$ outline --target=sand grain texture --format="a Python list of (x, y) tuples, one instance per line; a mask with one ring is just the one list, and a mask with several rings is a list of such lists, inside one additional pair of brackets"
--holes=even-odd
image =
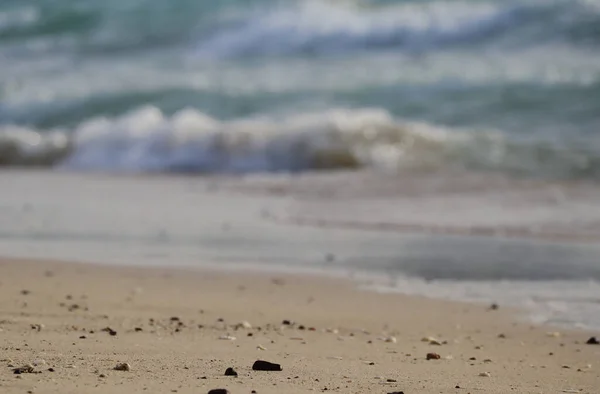
[[(362, 393), (558, 393), (565, 392), (598, 393), (600, 385), (600, 347), (584, 343), (594, 333), (561, 331), (556, 335), (547, 335), (552, 329), (515, 323), (510, 311), (501, 308), (492, 312), (484, 306), (444, 302), (397, 295), (383, 295), (359, 291), (348, 281), (301, 276), (205, 271), (177, 271), (165, 269), (118, 268), (81, 264), (0, 260), (0, 393), (205, 393), (214, 388), (226, 388), (232, 393), (296, 393), (319, 392)], [(275, 372), (252, 371), (252, 364), (259, 359), (281, 364), (283, 370)], [(14, 374), (11, 369), (33, 363), (36, 373)], [(129, 363), (131, 371), (114, 370), (119, 363)], [(236, 369), (238, 376), (224, 376), (228, 367)], [(427, 353), (438, 353), (442, 359), (426, 360)], [(425, 337), (432, 337), (442, 345), (421, 340)]]

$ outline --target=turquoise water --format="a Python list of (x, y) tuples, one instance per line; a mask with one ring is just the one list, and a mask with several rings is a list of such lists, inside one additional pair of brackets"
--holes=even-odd
[(600, 0), (372, 0), (368, 1), (274, 0), (204, 2), (188, 0), (169, 2), (154, 0), (7, 0), (0, 2), (0, 165), (41, 165), (74, 170), (189, 172), (227, 172), (302, 171), (355, 167), (374, 167), (389, 170), (459, 168), (498, 171), (533, 176), (597, 179), (600, 175)]

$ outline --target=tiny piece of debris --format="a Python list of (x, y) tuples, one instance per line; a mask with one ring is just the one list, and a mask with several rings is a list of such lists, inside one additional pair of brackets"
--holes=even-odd
[(499, 309), (499, 305), (495, 303), (494, 303), (490, 305), (489, 310), (497, 310)]
[(34, 373), (34, 369), (33, 365), (29, 364), (26, 365), (21, 367), (15, 368), (12, 370), (14, 374), (15, 374)]
[(131, 368), (130, 364), (126, 363), (118, 363), (114, 368), (114, 370), (121, 371), (130, 371), (131, 369)]
[(229, 394), (229, 391), (226, 389), (213, 389), (208, 391), (208, 394)]
[(397, 382), (397, 381), (398, 380), (389, 378), (385, 380), (387, 381), (386, 382), (392, 383)]
[(238, 374), (233, 368), (229, 367), (230, 368), (227, 368), (224, 375), (227, 376), (232, 376), (237, 377), (238, 375)]
[(491, 377), (491, 374), (488, 372), (482, 372), (478, 375), (481, 377)]
[(221, 340), (228, 340), (232, 341), (236, 340), (236, 337), (228, 335), (223, 335), (218, 338)]
[(386, 338), (383, 340), (387, 343), (397, 343), (397, 339), (393, 336), (390, 336)]
[(256, 360), (252, 366), (252, 370), (259, 371), (282, 371), (282, 368), (280, 364), (272, 363), (267, 361), (261, 360)]
[(110, 336), (115, 336), (117, 335), (117, 331), (116, 331), (109, 327), (106, 327), (101, 330), (101, 331), (106, 332), (108, 332)]
[(438, 354), (436, 353), (427, 353), (426, 358), (428, 360), (436, 360), (441, 358), (442, 357)]

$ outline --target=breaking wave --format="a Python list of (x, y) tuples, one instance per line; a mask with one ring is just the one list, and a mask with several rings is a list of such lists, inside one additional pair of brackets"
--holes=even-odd
[(401, 121), (382, 109), (333, 109), (321, 112), (275, 116), (265, 116), (222, 121), (192, 109), (184, 109), (169, 117), (155, 107), (148, 106), (116, 118), (98, 117), (83, 122), (71, 130), (34, 130), (13, 126), (0, 128), (0, 165), (42, 165), (80, 171), (143, 172), (243, 173), (254, 172), (288, 172), (369, 167), (388, 171), (409, 170), (433, 170), (451, 167), (505, 171), (539, 176), (600, 177), (600, 154), (591, 147), (559, 148), (549, 143), (527, 143), (511, 140), (504, 133), (487, 130), (457, 130), (429, 124)]

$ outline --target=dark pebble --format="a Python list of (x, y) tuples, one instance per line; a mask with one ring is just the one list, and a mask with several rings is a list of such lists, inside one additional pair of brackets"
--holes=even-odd
[(442, 357), (439, 354), (435, 353), (427, 353), (426, 358), (428, 360), (440, 359)]
[(174, 322), (176, 321), (180, 321), (180, 318), (178, 317), (172, 317), (171, 316), (170, 321)]
[(397, 382), (397, 380), (395, 379), (386, 379), (386, 381), (390, 383)]
[(269, 362), (261, 360), (258, 360), (253, 363), (252, 369), (256, 371), (282, 371), (281, 365), (279, 364)]
[(229, 394), (229, 391), (226, 389), (213, 389), (209, 391), (208, 390), (208, 394)]
[(492, 310), (497, 310), (499, 309), (499, 305), (495, 303), (494, 303), (490, 305), (489, 309)]
[(34, 368), (30, 365), (26, 365), (26, 366), (15, 368), (12, 370), (14, 374), (33, 373), (34, 373)]
[(304, 325), (299, 325), (298, 328), (300, 330), (305, 330), (306, 329)]
[(395, 392), (391, 392), (387, 394), (404, 394), (404, 392), (402, 391), (397, 391)]
[(238, 375), (238, 374), (233, 368), (229, 367), (230, 368), (227, 368), (225, 372), (225, 376), (233, 376), (237, 377)]
[(78, 338), (81, 339), (85, 339), (88, 338), (84, 335), (82, 335)]
[(143, 328), (139, 327), (135, 327), (135, 332), (142, 332), (143, 330)]
[(110, 327), (106, 327), (101, 330), (101, 331), (106, 332), (107, 332), (112, 336), (116, 336), (117, 334), (117, 332), (111, 328)]
[(55, 369), (53, 368), (48, 368), (48, 371), (51, 372), (55, 372)]
[(587, 340), (586, 344), (591, 345), (599, 345), (600, 343), (600, 342), (596, 337), (592, 337)]
[(288, 320), (283, 320), (282, 323), (282, 325), (292, 325), (292, 321)]

